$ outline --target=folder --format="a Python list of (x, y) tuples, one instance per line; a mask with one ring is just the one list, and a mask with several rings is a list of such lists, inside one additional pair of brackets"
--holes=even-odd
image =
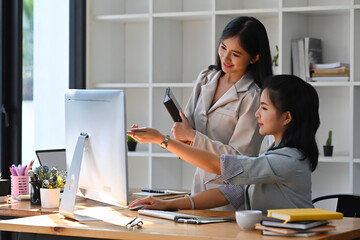
[(295, 221), (326, 220), (337, 219), (341, 219), (343, 218), (343, 214), (338, 212), (331, 211), (315, 208), (297, 208), (295, 209), (276, 209), (268, 210), (268, 217), (271, 217), (283, 220), (286, 222), (284, 223)]
[(176, 99), (172, 93), (169, 87), (166, 90), (164, 100), (163, 102), (166, 108), (174, 121), (175, 122), (182, 122), (179, 112), (181, 109), (181, 108)]

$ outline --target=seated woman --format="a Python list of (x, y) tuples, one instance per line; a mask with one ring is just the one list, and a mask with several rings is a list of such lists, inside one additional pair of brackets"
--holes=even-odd
[[(257, 157), (251, 157), (236, 155), (218, 155), (193, 147), (172, 139), (164, 143), (165, 136), (155, 129), (149, 128), (132, 128), (128, 135), (135, 136), (136, 140), (142, 143), (154, 143), (167, 145), (167, 149), (186, 161), (209, 172), (217, 174), (213, 181), (234, 185), (247, 185), (246, 190), (245, 205), (246, 209), (258, 209), (264, 212), (268, 209), (283, 208), (308, 208), (313, 207), (311, 200), (311, 173), (317, 166), (319, 153), (315, 139), (315, 135), (320, 124), (319, 113), (319, 100), (316, 90), (309, 84), (296, 76), (288, 75), (278, 75), (269, 78), (265, 81), (261, 95), (260, 106), (255, 115), (258, 120), (261, 135), (274, 135), (275, 143), (264, 153)], [(139, 204), (148, 204), (142, 209), (172, 209), (205, 208), (206, 204), (203, 200), (198, 202), (196, 196), (170, 200), (161, 200), (150, 197), (134, 201), (128, 207), (133, 207)]]

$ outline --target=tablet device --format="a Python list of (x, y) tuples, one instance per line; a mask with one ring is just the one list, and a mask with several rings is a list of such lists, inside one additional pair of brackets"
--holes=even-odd
[(182, 122), (179, 112), (181, 109), (181, 108), (176, 99), (172, 93), (169, 87), (166, 90), (164, 100), (163, 102), (165, 106), (172, 118), (174, 122)]

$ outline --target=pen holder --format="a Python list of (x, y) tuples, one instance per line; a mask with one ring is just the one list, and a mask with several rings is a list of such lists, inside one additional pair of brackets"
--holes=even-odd
[(29, 187), (28, 176), (11, 176), (11, 194), (12, 198), (18, 197), (20, 195), (28, 195), (29, 193)]

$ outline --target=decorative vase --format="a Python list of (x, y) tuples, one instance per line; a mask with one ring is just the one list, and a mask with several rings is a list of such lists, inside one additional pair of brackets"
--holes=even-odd
[(30, 184), (30, 197), (31, 205), (40, 205), (41, 203), (40, 192), (41, 184), (39, 182), (35, 181), (31, 181)]
[(128, 146), (128, 150), (131, 151), (135, 151), (136, 149), (137, 142), (127, 142)]
[(41, 204), (42, 208), (57, 208), (59, 207), (60, 199), (60, 188), (41, 188), (40, 190), (41, 200)]
[(332, 146), (328, 146), (324, 145), (323, 148), (324, 152), (324, 156), (332, 156), (333, 154), (333, 146), (331, 145)]

